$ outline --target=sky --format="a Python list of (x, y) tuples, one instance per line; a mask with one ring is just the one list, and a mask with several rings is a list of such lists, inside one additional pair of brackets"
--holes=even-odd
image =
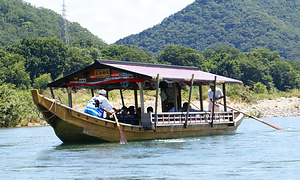
[[(130, 35), (139, 33), (146, 29), (150, 28), (159, 23), (165, 18), (181, 10), (196, 0), (64, 0), (66, 7), (66, 17), (68, 21), (77, 22), (83, 27), (88, 29), (92, 33), (100, 38), (109, 44), (113, 43), (120, 39)], [(36, 7), (41, 7), (53, 10), (59, 14), (62, 14), (62, 8), (63, 0), (24, 0), (22, 1), (27, 2)]]

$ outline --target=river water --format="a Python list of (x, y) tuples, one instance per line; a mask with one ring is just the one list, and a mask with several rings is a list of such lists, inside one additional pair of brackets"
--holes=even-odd
[(0, 179), (124, 179), (226, 179), (230, 180), (235, 179), (300, 179), (300, 117), (288, 117), (280, 118), (263, 118), (266, 122), (288, 129), (283, 131), (276, 130), (271, 127), (252, 119), (245, 119), (242, 124), (234, 135), (205, 136), (205, 137), (175, 139), (167, 140), (157, 140), (130, 142), (125, 145), (117, 143), (91, 144), (79, 144), (67, 145), (62, 143), (55, 135), (51, 127), (28, 127), (22, 128), (0, 129)]

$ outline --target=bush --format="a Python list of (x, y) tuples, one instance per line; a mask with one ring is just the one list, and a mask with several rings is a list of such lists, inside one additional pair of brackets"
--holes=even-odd
[(31, 95), (28, 91), (23, 90), (15, 89), (15, 85), (5, 83), (5, 84), (1, 85), (0, 88), (0, 126), (5, 127), (14, 127), (20, 123), (21, 119), (30, 119), (37, 118), (37, 114), (34, 109), (35, 107), (32, 100)]
[(40, 91), (45, 90), (47, 88), (47, 84), (52, 81), (51, 76), (51, 74), (49, 73), (45, 74), (44, 74), (35, 79), (34, 82), (33, 87), (39, 90)]
[(263, 93), (267, 93), (267, 89), (266, 86), (261, 83), (262, 82), (256, 82), (258, 83), (254, 84), (253, 90), (255, 93), (262, 94)]

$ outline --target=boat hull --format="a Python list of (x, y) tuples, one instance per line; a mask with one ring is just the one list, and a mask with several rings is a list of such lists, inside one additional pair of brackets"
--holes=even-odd
[[(52, 126), (58, 138), (65, 143), (94, 142), (111, 142), (120, 141), (119, 131), (115, 121), (95, 117), (91, 115), (77, 111), (58, 102), (56, 100), (47, 98), (39, 94), (37, 90), (31, 90), (34, 102), (39, 110), (43, 115), (48, 124)], [(210, 123), (198, 124), (189, 123), (186, 128), (183, 124), (178, 124), (158, 125), (155, 130), (144, 127), (143, 126), (120, 123), (120, 126), (125, 136), (128, 141), (159, 139), (164, 139), (188, 137), (192, 137), (225, 134), (234, 134), (244, 118), (243, 114), (239, 114), (231, 123), (219, 123), (212, 126)]]

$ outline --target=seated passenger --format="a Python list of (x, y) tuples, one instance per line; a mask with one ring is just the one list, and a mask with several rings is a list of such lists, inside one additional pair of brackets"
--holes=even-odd
[(137, 117), (141, 117), (141, 108), (140, 106), (137, 110)]
[(174, 102), (173, 104), (173, 102), (169, 102), (168, 105), (168, 112), (175, 112)]
[(130, 106), (128, 109), (129, 114), (128, 115), (129, 118), (134, 118), (135, 116), (135, 111), (134, 106)]
[[(188, 104), (188, 102), (185, 102), (183, 105), (183, 109), (182, 107), (181, 112), (187, 112)], [(199, 110), (193, 109), (190, 105), (189, 112), (202, 112)]]
[(151, 113), (149, 112), (153, 113), (153, 108), (151, 106), (147, 108), (147, 113)]
[(119, 114), (119, 118), (128, 118), (128, 108), (125, 106), (123, 106), (121, 110), (121, 114)]

